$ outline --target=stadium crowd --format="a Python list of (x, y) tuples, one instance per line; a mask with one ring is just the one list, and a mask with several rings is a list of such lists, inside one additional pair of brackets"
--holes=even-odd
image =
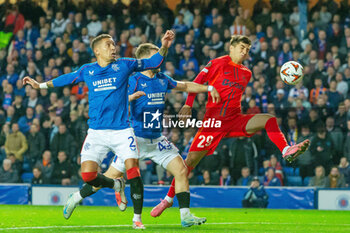
[[(22, 77), (29, 76), (40, 82), (52, 80), (62, 74), (73, 72), (83, 64), (96, 61), (89, 46), (92, 38), (103, 33), (109, 34), (116, 40), (118, 57), (132, 57), (139, 44), (149, 42), (159, 45), (163, 32), (170, 28), (176, 31), (176, 42), (172, 47), (161, 70), (176, 80), (193, 80), (198, 73), (211, 59), (228, 54), (231, 34), (248, 35), (252, 42), (249, 60), (244, 64), (252, 70), (252, 77), (242, 100), (242, 112), (247, 113), (268, 113), (276, 115), (289, 143), (296, 143), (311, 138), (311, 147), (295, 162), (289, 165), (281, 158), (280, 153), (263, 131), (250, 138), (225, 138), (213, 155), (205, 158), (189, 176), (191, 185), (249, 185), (254, 175), (259, 177), (265, 186), (298, 185), (325, 187), (348, 187), (350, 182), (350, 68), (350, 6), (344, 1), (339, 4), (332, 1), (320, 1), (303, 15), (299, 11), (297, 1), (274, 1), (270, 4), (260, 0), (250, 9), (241, 7), (237, 1), (188, 1), (178, 4), (173, 12), (163, 0), (130, 1), (129, 7), (118, 1), (115, 5), (109, 0), (94, 1), (80, 1), (78, 6), (69, 1), (47, 1), (48, 5), (45, 9), (33, 1), (20, 1), (16, 6), (5, 3), (0, 6), (0, 128), (0, 183), (31, 182), (35, 184), (49, 184), (76, 185), (82, 182), (79, 174), (80, 150), (88, 130), (88, 90), (84, 83), (72, 87), (36, 90), (22, 84)], [(182, 156), (186, 156), (197, 129), (164, 128), (164, 133), (179, 149)], [(166, 184), (172, 181), (172, 176), (151, 161), (141, 161), (140, 166), (145, 184)], [(288, 60), (298, 61), (304, 68), (304, 79), (293, 87), (284, 84), (279, 77), (279, 67)], [(168, 93), (166, 113), (175, 116), (186, 101), (186, 93), (174, 92)], [(198, 94), (194, 105), (193, 118), (202, 119), (205, 110), (206, 94)], [(300, 23), (302, 17), (308, 20), (304, 32)]]

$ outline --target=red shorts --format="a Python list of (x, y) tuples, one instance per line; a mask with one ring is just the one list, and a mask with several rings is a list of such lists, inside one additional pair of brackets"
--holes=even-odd
[(255, 114), (237, 114), (233, 117), (230, 117), (230, 119), (226, 119), (221, 121), (221, 128), (201, 128), (197, 133), (191, 145), (189, 152), (194, 151), (201, 151), (208, 150), (207, 155), (213, 154), (216, 148), (220, 142), (222, 138), (227, 137), (250, 137), (254, 134), (248, 134), (246, 131), (246, 126), (248, 122)]

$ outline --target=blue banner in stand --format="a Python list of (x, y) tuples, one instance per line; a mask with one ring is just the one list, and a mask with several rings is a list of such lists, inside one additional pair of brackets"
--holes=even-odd
[[(241, 202), (245, 193), (248, 189), (245, 187), (208, 187), (198, 186), (190, 188), (191, 194), (191, 207), (222, 208), (241, 208), (242, 204)], [(314, 188), (304, 188), (300, 187), (286, 188), (282, 187), (280, 188), (265, 188), (269, 196), (269, 203), (268, 208), (279, 209), (314, 209)], [(116, 206), (115, 195), (113, 190), (109, 189), (103, 189), (91, 196), (84, 199), (83, 204), (86, 205)], [(168, 186), (145, 186), (144, 191), (144, 207), (153, 207), (159, 203), (166, 195), (168, 190)], [(127, 186), (125, 190), (128, 201), (128, 206), (132, 206), (132, 202), (130, 198), (130, 188)], [(178, 206), (176, 197), (174, 200), (174, 207)]]
[(20, 184), (22, 185), (16, 184), (1, 184), (0, 187), (0, 204), (29, 204), (29, 193), (30, 185), (28, 184)]

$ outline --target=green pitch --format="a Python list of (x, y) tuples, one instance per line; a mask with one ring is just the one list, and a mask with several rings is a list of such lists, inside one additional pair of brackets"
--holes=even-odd
[[(225, 209), (193, 208), (192, 212), (199, 216), (207, 216), (207, 223), (200, 226), (195, 226), (188, 228), (182, 228), (180, 224), (179, 212), (177, 208), (172, 208), (165, 211), (161, 217), (157, 218), (152, 218), (149, 214), (151, 208), (144, 208), (143, 221), (146, 227), (146, 232), (209, 232), (220, 232), (224, 233), (233, 232), (304, 232), (308, 233), (313, 232), (350, 232), (350, 212), (342, 211), (293, 210), (249, 209)], [(120, 212), (117, 207), (100, 207), (78, 206), (69, 220), (64, 219), (62, 213), (62, 207), (40, 206), (0, 205), (0, 233), (5, 232), (24, 232), (28, 233), (37, 232), (78, 232), (82, 233), (89, 232), (136, 232), (131, 228), (132, 208), (128, 208), (125, 212)]]

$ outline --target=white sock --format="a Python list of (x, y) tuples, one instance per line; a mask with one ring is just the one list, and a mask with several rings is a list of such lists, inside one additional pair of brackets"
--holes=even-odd
[(184, 216), (190, 213), (190, 209), (188, 208), (182, 208), (181, 207), (180, 212), (181, 219), (183, 219)]
[(283, 155), (284, 155), (290, 146), (287, 146), (283, 149), (282, 154)]
[(134, 214), (133, 221), (134, 222), (142, 222), (141, 219), (141, 214)]
[(165, 198), (165, 200), (169, 202), (170, 203), (172, 203), (174, 198), (172, 198), (167, 195)]
[(75, 202), (79, 202), (84, 199), (82, 197), (80, 194), (80, 191), (77, 191), (79, 192), (75, 192), (73, 195), (73, 198)]
[(120, 192), (121, 187), (120, 183), (121, 183), (118, 179), (114, 179), (114, 185), (113, 189), (118, 192)]

